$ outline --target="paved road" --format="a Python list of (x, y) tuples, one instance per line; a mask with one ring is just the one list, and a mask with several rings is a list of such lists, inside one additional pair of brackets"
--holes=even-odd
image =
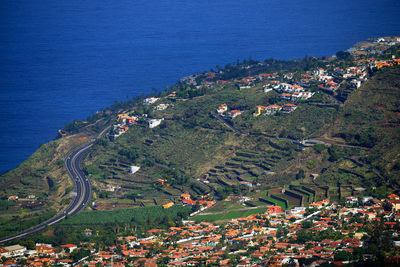
[(76, 214), (83, 209), (88, 203), (90, 199), (91, 195), (91, 186), (90, 182), (84, 173), (81, 166), (83, 160), (89, 152), (89, 150), (93, 143), (89, 143), (84, 145), (77, 148), (68, 154), (65, 160), (65, 166), (67, 169), (70, 176), (74, 183), (75, 191), (76, 195), (73, 200), (70, 204), (64, 211), (50, 219), (36, 226), (26, 230), (18, 234), (8, 237), (1, 239), (0, 244), (15, 239), (24, 237), (38, 232), (44, 230), (46, 226), (52, 225), (59, 222), (67, 216), (72, 216)]

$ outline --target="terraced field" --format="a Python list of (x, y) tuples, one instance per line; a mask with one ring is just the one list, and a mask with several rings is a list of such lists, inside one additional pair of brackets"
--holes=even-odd
[(307, 185), (298, 183), (300, 185), (290, 185), (288, 189), (278, 188), (278, 187), (270, 189), (265, 197), (259, 197), (259, 202), (269, 205), (274, 205), (281, 206), (281, 208), (285, 210), (297, 206), (308, 206), (310, 203), (321, 200), (326, 199), (328, 194), (329, 189), (324, 187), (320, 187), (313, 185)]
[[(140, 170), (133, 174), (129, 173), (130, 164), (123, 161), (110, 160), (98, 166), (100, 167), (98, 168), (109, 174), (105, 177), (99, 177), (98, 179), (99, 185), (112, 185), (118, 187), (117, 191), (112, 193), (113, 197), (123, 198), (126, 193), (131, 193), (136, 194), (131, 205), (136, 206), (148, 206), (164, 204), (172, 199), (178, 199), (182, 193), (188, 193), (194, 196), (199, 195), (204, 195), (210, 192), (210, 188), (203, 184), (195, 180), (193, 180), (190, 184), (181, 186), (177, 185), (160, 184), (159, 179), (165, 179), (163, 173), (170, 167), (159, 164), (150, 168), (142, 167)], [(105, 202), (100, 200), (99, 203)]]
[(231, 159), (223, 165), (217, 165), (210, 169), (203, 177), (209, 181), (211, 187), (215, 189), (226, 186), (234, 186), (244, 182), (248, 182), (254, 185), (257, 184), (268, 184), (268, 176), (288, 165), (291, 160), (293, 160), (293, 151), (289, 151), (284, 147), (276, 146), (275, 148), (267, 143), (264, 147), (237, 151)]

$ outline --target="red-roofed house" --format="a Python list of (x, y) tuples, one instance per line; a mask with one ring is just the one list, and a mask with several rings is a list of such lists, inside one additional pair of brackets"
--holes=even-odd
[(63, 249), (64, 252), (69, 253), (73, 252), (76, 248), (77, 250), (77, 245), (71, 244), (65, 244), (67, 245), (63, 245), (59, 246)]
[(268, 115), (272, 115), (281, 110), (282, 108), (281, 106), (277, 105), (271, 105), (267, 106), (266, 110), (266, 114)]
[(295, 110), (298, 107), (294, 104), (288, 103), (286, 105), (285, 103), (282, 107), (282, 112), (287, 113), (289, 113)]

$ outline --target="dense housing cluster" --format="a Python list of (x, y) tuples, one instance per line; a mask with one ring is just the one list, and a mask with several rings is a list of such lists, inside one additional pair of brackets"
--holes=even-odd
[[(263, 213), (233, 220), (221, 225), (203, 222), (197, 223), (190, 220), (184, 221), (182, 226), (175, 226), (168, 229), (152, 229), (147, 231), (144, 236), (120, 236), (116, 245), (100, 249), (94, 248), (91, 243), (67, 244), (55, 248), (49, 244), (36, 244), (36, 250), (30, 250), (18, 245), (2, 248), (0, 251), (2, 256), (9, 259), (2, 264), (8, 267), (23, 259), (26, 264), (32, 266), (44, 266), (48, 264), (59, 264), (69, 267), (80, 250), (83, 257), (76, 266), (95, 266), (102, 265), (123, 266), (127, 264), (137, 266), (156, 266), (161, 264), (169, 266), (190, 266), (207, 265), (230, 266), (281, 266), (287, 264), (304, 264), (317, 266), (327, 262), (339, 265), (360, 261), (374, 260), (384, 252), (386, 263), (399, 263), (400, 239), (400, 197), (393, 194), (381, 200), (372, 197), (354, 198), (347, 198), (343, 204), (331, 203), (327, 200), (312, 203), (309, 208), (297, 207), (283, 212), (279, 206), (271, 206)], [(87, 228), (84, 233), (88, 236), (97, 235)], [(188, 201), (190, 196), (182, 195), (182, 201)]]

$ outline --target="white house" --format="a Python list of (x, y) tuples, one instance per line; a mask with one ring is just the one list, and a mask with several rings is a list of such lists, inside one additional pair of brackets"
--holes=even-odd
[(321, 76), (325, 74), (325, 70), (323, 68), (319, 68), (315, 70), (314, 69), (313, 74), (316, 76)]
[(228, 117), (232, 118), (232, 119), (242, 114), (243, 113), (239, 110), (230, 110), (232, 111), (228, 112)]
[(153, 128), (156, 127), (161, 124), (161, 122), (165, 119), (163, 118), (161, 119), (151, 119), (148, 121), (149, 127), (149, 128)]
[(362, 202), (363, 204), (373, 199), (373, 197), (371, 196), (363, 196), (362, 198)]
[(140, 168), (139, 166), (130, 166), (130, 173), (133, 174), (137, 172)]
[(285, 113), (289, 113), (295, 110), (297, 107), (296, 105), (289, 103), (285, 104), (282, 107), (282, 111)]
[(151, 97), (150, 98), (146, 98), (144, 101), (144, 104), (148, 104), (147, 105), (155, 103), (158, 99), (159, 101), (159, 98)]
[(228, 108), (226, 104), (221, 104), (217, 109), (217, 113), (220, 114), (222, 114), (227, 111)]
[(277, 105), (270, 105), (266, 107), (266, 114), (268, 115), (272, 115), (281, 110), (282, 108), (281, 106)]
[(67, 245), (62, 245), (60, 246), (65, 253), (72, 253), (76, 248), (77, 250), (77, 245), (71, 244), (65, 244)]
[(315, 94), (312, 92), (305, 91), (304, 93), (303, 91), (300, 95), (300, 97), (302, 100), (306, 100), (310, 98)]
[(293, 90), (292, 85), (291, 85), (287, 83), (280, 83), (280, 84), (274, 87), (277, 91), (282, 92), (292, 92)]
[(351, 81), (351, 85), (354, 87), (359, 88), (361, 85), (361, 80), (354, 79)]
[(5, 258), (14, 257), (23, 256), (25, 251), (26, 251), (26, 247), (19, 245), (14, 245), (10, 246), (4, 247), (0, 249), (0, 253), (1, 257), (7, 257)]

